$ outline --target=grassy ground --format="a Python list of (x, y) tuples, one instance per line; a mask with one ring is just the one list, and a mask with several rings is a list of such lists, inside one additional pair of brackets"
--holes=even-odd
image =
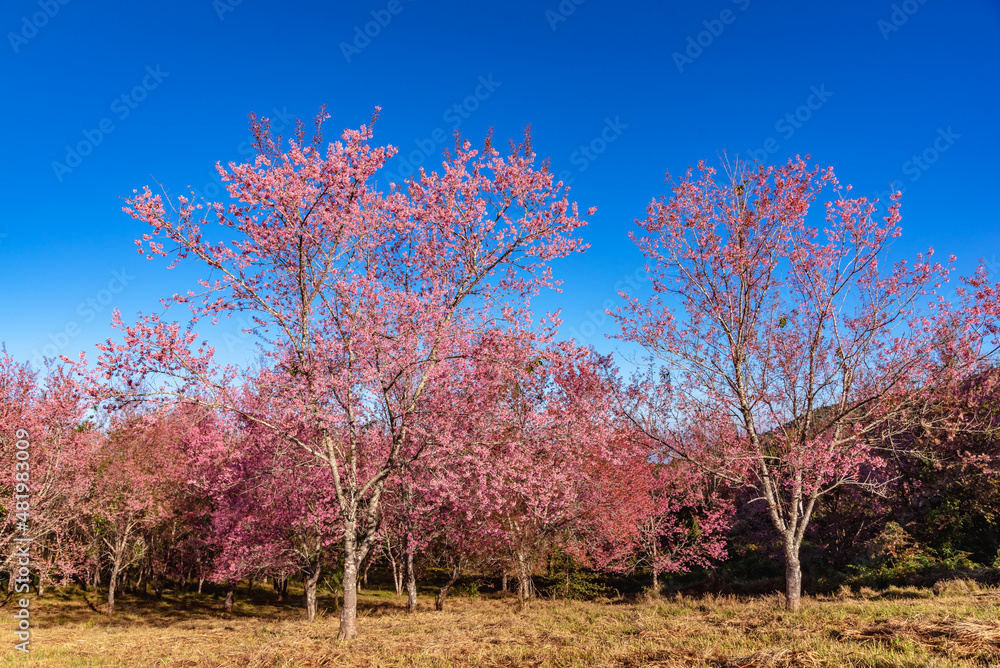
[[(306, 623), (299, 608), (262, 603), (267, 591), (251, 604), (242, 589), (233, 614), (222, 613), (220, 602), (209, 596), (168, 593), (162, 602), (126, 597), (114, 622), (91, 610), (78, 590), (33, 601), (35, 628), (28, 657), (13, 650), (13, 634), (4, 631), (0, 665), (63, 668), (94, 666), (110, 668), (228, 666), (255, 668), (398, 666), (711, 666), (715, 668), (761, 666), (1000, 666), (1000, 589), (985, 589), (956, 580), (930, 589), (898, 588), (805, 598), (801, 614), (783, 612), (780, 597), (678, 597), (657, 600), (584, 602), (536, 600), (519, 613), (512, 598), (455, 596), (445, 612), (434, 612), (429, 598), (423, 598), (418, 614), (406, 614), (402, 600), (387, 592), (366, 592), (362, 597), (358, 641), (347, 644), (337, 642), (337, 612), (328, 609), (314, 624)], [(13, 629), (9, 603), (0, 616)]]

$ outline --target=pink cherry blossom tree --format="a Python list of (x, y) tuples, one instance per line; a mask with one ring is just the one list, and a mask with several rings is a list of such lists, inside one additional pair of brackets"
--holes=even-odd
[[(81, 571), (86, 559), (85, 544), (81, 539), (79, 510), (88, 491), (87, 462), (99, 441), (99, 434), (87, 417), (91, 402), (71, 368), (60, 365), (50, 365), (41, 381), (29, 364), (17, 364), (5, 350), (0, 350), (0, 453), (10, 465), (0, 478), (0, 525), (0, 547), (5, 554), (4, 567), (11, 575), (9, 583), (13, 588), (16, 563), (14, 537), (31, 540), (31, 572), (37, 579), (37, 591), (41, 595), (49, 584), (65, 584)], [(15, 455), (17, 441), (28, 442), (26, 459), (17, 459)]]
[(481, 406), (468, 412), (464, 454), (448, 464), (466, 480), (461, 486), (471, 518), (484, 511), (487, 519), (478, 525), (479, 540), (495, 546), (491, 551), (503, 554), (517, 576), (519, 604), (534, 596), (532, 573), (544, 551), (562, 542), (573, 526), (583, 522), (598, 508), (597, 488), (592, 474), (598, 462), (613, 464), (623, 459), (612, 436), (613, 416), (609, 378), (614, 374), (610, 359), (596, 355), (593, 351), (564, 342), (529, 346), (529, 353), (521, 356), (529, 362), (517, 368), (504, 369), (488, 364), (477, 370), (475, 399)]
[(162, 528), (179, 522), (190, 462), (179, 446), (181, 433), (186, 425), (165, 409), (153, 411), (124, 409), (108, 415), (107, 434), (89, 461), (89, 490), (85, 500), (75, 510), (83, 513), (95, 541), (100, 547), (100, 561), (109, 565), (107, 615), (114, 616), (117, 593), (125, 575), (132, 566), (143, 565), (151, 558), (150, 550), (155, 547), (153, 539), (163, 533)]
[[(669, 377), (637, 384), (626, 411), (648, 438), (669, 456), (686, 458), (734, 481), (743, 480), (756, 491), (784, 545), (787, 607), (799, 609), (801, 592), (800, 545), (820, 498), (843, 485), (873, 485), (866, 473), (877, 469), (881, 461), (876, 446), (888, 440), (887, 426), (913, 406), (916, 395), (937, 382), (947, 364), (935, 340), (947, 324), (958, 349), (971, 352), (954, 363), (967, 369), (989, 354), (980, 344), (991, 309), (985, 296), (969, 308), (956, 308), (932, 294), (950, 271), (932, 260), (933, 250), (918, 255), (913, 263), (888, 261), (891, 241), (900, 234), (898, 192), (883, 221), (875, 220), (875, 202), (849, 196), (850, 187), (841, 188), (832, 169), (814, 168), (798, 157), (782, 167), (727, 165), (727, 178), (717, 183), (714, 169), (703, 164), (672, 185), (673, 195), (650, 204), (635, 241), (646, 258), (653, 292), (647, 297), (623, 294), (626, 303), (613, 314), (622, 326), (621, 338), (640, 344), (663, 364)], [(829, 189), (834, 192), (821, 214), (809, 213), (814, 200)], [(705, 438), (691, 440), (700, 430)]]
[[(200, 292), (167, 298), (165, 306), (187, 305), (192, 322), (246, 313), (269, 361), (256, 380), (282, 389), (265, 415), (240, 405), (236, 370), (217, 370), (210, 346), (198, 344), (195, 331), (151, 314), (130, 327), (114, 316), (125, 340), (106, 344), (98, 366), (118, 394), (177, 396), (232, 410), (305, 450), (330, 470), (343, 540), (344, 578), (340, 638), (356, 637), (358, 568), (375, 546), (386, 483), (405, 462), (418, 460), (427, 444), (435, 442), (435, 420), (418, 415), (425, 394), (453, 382), (455, 364), (477, 350), (477, 333), (489, 329), (530, 330), (538, 327), (529, 310), (530, 299), (544, 286), (555, 287), (549, 262), (586, 247), (573, 233), (583, 222), (547, 168), (537, 169), (527, 141), (504, 157), (488, 143), (481, 152), (461, 143), (439, 172), (423, 173), (382, 193), (376, 186), (376, 174), (396, 149), (370, 146), (371, 127), (344, 131), (342, 141), (323, 146), (320, 126), (326, 114), (319, 114), (311, 142), (300, 125), (287, 149), (270, 133), (267, 122), (254, 119), (251, 126), (259, 154), (253, 163), (219, 168), (232, 202), (204, 204), (181, 196), (171, 205), (147, 188), (130, 199), (126, 211), (152, 228), (138, 243), (140, 253), (197, 263), (204, 271)], [(152, 378), (167, 381), (146, 389)]]
[[(211, 532), (217, 554), (211, 578), (228, 586), (226, 609), (231, 610), (235, 583), (243, 579), (269, 575), (285, 579), (289, 573), (302, 572), (307, 620), (314, 621), (318, 611), (317, 588), (324, 566), (333, 561), (342, 538), (335, 495), (329, 469), (320, 465), (310, 454), (254, 421), (238, 419), (230, 435), (213, 448), (198, 453), (194, 484), (212, 497)], [(251, 392), (248, 387), (243, 410), (265, 416), (268, 405), (260, 392)]]
[(592, 476), (599, 481), (599, 502), (574, 538), (570, 553), (579, 556), (594, 567), (611, 572), (628, 573), (643, 569), (650, 573), (652, 591), (659, 592), (661, 574), (688, 572), (692, 568), (708, 568), (727, 557), (726, 535), (733, 510), (732, 503), (721, 488), (721, 481), (683, 460), (656, 461), (655, 455), (641, 448), (633, 460), (623, 465), (601, 466)]

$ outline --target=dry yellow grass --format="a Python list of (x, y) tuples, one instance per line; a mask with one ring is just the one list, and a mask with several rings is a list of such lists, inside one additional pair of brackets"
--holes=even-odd
[(800, 614), (784, 612), (779, 596), (738, 599), (733, 597), (678, 597), (663, 600), (583, 602), (537, 600), (520, 612), (509, 598), (453, 599), (445, 612), (434, 612), (429, 599), (423, 599), (418, 614), (408, 615), (394, 595), (379, 592), (364, 594), (357, 642), (338, 643), (336, 613), (328, 612), (312, 625), (303, 620), (299, 610), (241, 604), (228, 616), (210, 598), (185, 595), (159, 604), (125, 600), (122, 615), (112, 622), (91, 611), (77, 594), (64, 601), (51, 597), (37, 601), (32, 651), (27, 657), (13, 651), (13, 633), (6, 634), (8, 647), (0, 651), (0, 665), (63, 668), (98, 666), (106, 668), (243, 666), (249, 668), (400, 666), (603, 666), (636, 667), (866, 666), (871, 667), (1000, 666), (1000, 590), (951, 586), (933, 590), (906, 588), (857, 595), (842, 590), (835, 596), (806, 598)]

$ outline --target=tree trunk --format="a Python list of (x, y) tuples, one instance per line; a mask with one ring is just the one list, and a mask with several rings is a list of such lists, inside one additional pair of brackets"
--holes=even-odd
[(439, 593), (435, 602), (435, 609), (438, 611), (443, 611), (444, 607), (444, 603), (448, 592), (452, 586), (456, 583), (460, 576), (462, 571), (462, 565), (460, 560), (453, 565), (449, 579), (445, 585), (439, 590)]
[(501, 579), (501, 591), (506, 592), (508, 591), (508, 573), (504, 572)]
[(404, 584), (404, 572), (400, 565), (390, 552), (389, 557), (396, 594), (397, 598), (402, 596)]
[(786, 608), (791, 611), (798, 611), (801, 606), (802, 580), (801, 565), (799, 559), (799, 547), (794, 540), (786, 540), (785, 550), (786, 570)]
[(119, 576), (120, 563), (116, 560), (113, 564), (113, 566), (109, 581), (107, 612), (109, 618), (113, 616), (115, 608), (115, 600), (116, 588)]
[(317, 613), (317, 585), (321, 572), (321, 568), (318, 562), (312, 566), (312, 571), (308, 573), (305, 579), (305, 604), (307, 615), (307, 619), (311, 622), (315, 620)]
[(356, 549), (356, 542), (353, 532), (353, 527), (349, 527), (345, 532), (344, 543), (345, 544), (343, 585), (343, 606), (341, 611), (339, 635), (338, 640), (351, 640), (357, 637), (357, 589), (358, 567)]
[(520, 608), (522, 607), (528, 599), (532, 597), (534, 589), (531, 578), (530, 569), (527, 556), (520, 549), (517, 553), (518, 602)]
[(408, 600), (407, 610), (411, 613), (415, 612), (417, 608), (417, 591), (416, 578), (414, 564), (414, 555), (412, 550), (408, 548), (406, 555), (406, 568)]
[(198, 594), (202, 594), (203, 590), (203, 588), (204, 578), (200, 577), (199, 576), (198, 583), (198, 591), (197, 589)]
[(652, 574), (652, 589), (655, 594), (659, 594), (659, 590), (658, 573), (656, 565), (656, 561), (658, 556), (658, 539), (654, 534), (654, 539), (652, 543), (652, 552), (651, 550), (652, 560), (651, 566)]
[(277, 595), (277, 602), (282, 604), (285, 600), (286, 586), (287, 579), (285, 578), (273, 577), (273, 587)]
[(393, 573), (394, 579), (394, 583), (397, 597), (401, 597), (403, 592), (404, 584), (404, 574), (402, 569), (396, 568)]
[[(363, 572), (362, 582), (365, 588), (369, 587), (368, 586), (368, 574), (374, 560), (374, 558), (367, 558), (365, 566)], [(359, 588), (360, 591), (360, 585)]]
[(234, 597), (236, 589), (236, 582), (229, 582), (228, 585), (227, 592), (224, 603), (224, 608), (225, 612), (230, 613), (232, 612), (234, 603)]

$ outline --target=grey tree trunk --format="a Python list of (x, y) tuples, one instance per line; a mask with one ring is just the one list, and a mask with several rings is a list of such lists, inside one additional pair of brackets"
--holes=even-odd
[(526, 601), (533, 596), (534, 588), (531, 576), (529, 561), (527, 556), (522, 550), (518, 550), (517, 556), (518, 600), (519, 607), (523, 607)]
[(353, 533), (353, 526), (345, 534), (345, 546), (343, 588), (343, 606), (341, 611), (339, 635), (338, 640), (351, 640), (357, 637), (357, 588), (358, 566), (356, 554), (356, 543)]
[(224, 610), (228, 613), (232, 612), (234, 603), (234, 599), (236, 588), (236, 582), (229, 582), (227, 592), (224, 603)]
[(801, 566), (799, 558), (799, 546), (794, 539), (787, 539), (785, 547), (786, 573), (786, 608), (791, 611), (798, 611), (801, 607), (802, 577)]
[(658, 579), (658, 572), (656, 566), (656, 559), (658, 555), (658, 544), (655, 538), (652, 545), (652, 557), (653, 557), (651, 566), (652, 574), (652, 588), (654, 593), (658, 595), (660, 591)]
[(321, 572), (321, 568), (318, 563), (313, 566), (312, 571), (308, 573), (305, 582), (305, 605), (307, 613), (307, 618), (310, 622), (315, 620), (317, 613), (317, 585)]
[(411, 613), (415, 612), (417, 608), (417, 588), (415, 571), (413, 550), (408, 547), (406, 555), (406, 568), (408, 600), (407, 610)]
[(115, 609), (115, 601), (116, 587), (119, 577), (119, 572), (120, 564), (116, 561), (114, 562), (109, 581), (107, 612), (109, 618), (113, 616)]
[(404, 574), (403, 569), (398, 567), (395, 561), (393, 561), (392, 565), (394, 584), (397, 598), (402, 596), (404, 584)]

